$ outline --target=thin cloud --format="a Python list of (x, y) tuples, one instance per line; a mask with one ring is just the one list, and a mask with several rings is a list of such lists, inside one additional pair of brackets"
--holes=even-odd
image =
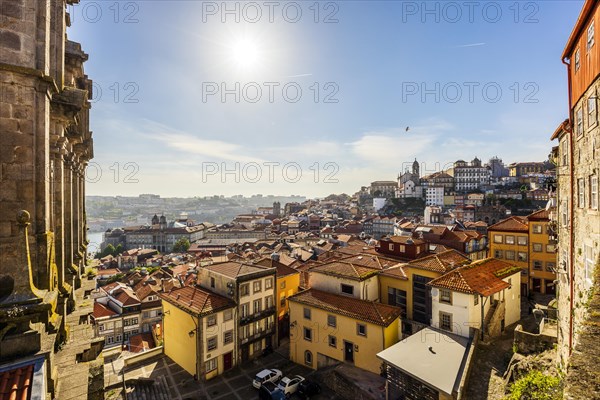
[(287, 76), (287, 78), (293, 78), (306, 77), (314, 75), (311, 73), (305, 73), (307, 74), (302, 74)]
[(479, 43), (475, 43), (460, 45), (454, 46), (454, 48), (461, 48), (476, 47), (483, 46), (487, 44), (485, 42), (481, 42)]

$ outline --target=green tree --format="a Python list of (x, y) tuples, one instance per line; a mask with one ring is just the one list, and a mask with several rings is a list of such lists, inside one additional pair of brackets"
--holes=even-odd
[(561, 387), (561, 383), (559, 378), (554, 376), (546, 375), (540, 371), (534, 370), (516, 381), (511, 386), (511, 394), (504, 400), (557, 400), (562, 398)]
[(173, 247), (173, 252), (185, 252), (189, 249), (190, 245), (190, 241), (186, 238), (182, 238), (177, 241)]
[(99, 259), (105, 257), (109, 255), (114, 255), (116, 250), (114, 246), (112, 244), (108, 244), (105, 248), (105, 249), (101, 251), (96, 254), (96, 258)]
[(123, 246), (120, 242), (115, 249), (115, 253), (114, 251), (113, 256), (116, 256), (122, 254), (124, 250)]

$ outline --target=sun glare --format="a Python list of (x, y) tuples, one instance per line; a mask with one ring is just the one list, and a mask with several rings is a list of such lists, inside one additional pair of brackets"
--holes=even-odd
[(236, 67), (246, 70), (254, 69), (258, 66), (260, 59), (260, 50), (258, 44), (254, 41), (248, 38), (244, 38), (236, 41), (231, 47), (231, 58)]

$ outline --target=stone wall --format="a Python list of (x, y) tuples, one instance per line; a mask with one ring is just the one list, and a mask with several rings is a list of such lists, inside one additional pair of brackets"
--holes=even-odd
[(557, 342), (557, 338), (549, 335), (532, 333), (524, 331), (522, 325), (517, 325), (514, 332), (514, 343), (519, 354), (529, 354), (540, 353), (547, 350), (552, 349)]

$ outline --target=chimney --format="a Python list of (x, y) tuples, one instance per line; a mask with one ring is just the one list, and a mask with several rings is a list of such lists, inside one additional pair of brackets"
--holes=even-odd
[(271, 254), (271, 258), (273, 261), (277, 261), (278, 262), (280, 258), (280, 255), (277, 253), (275, 252)]

